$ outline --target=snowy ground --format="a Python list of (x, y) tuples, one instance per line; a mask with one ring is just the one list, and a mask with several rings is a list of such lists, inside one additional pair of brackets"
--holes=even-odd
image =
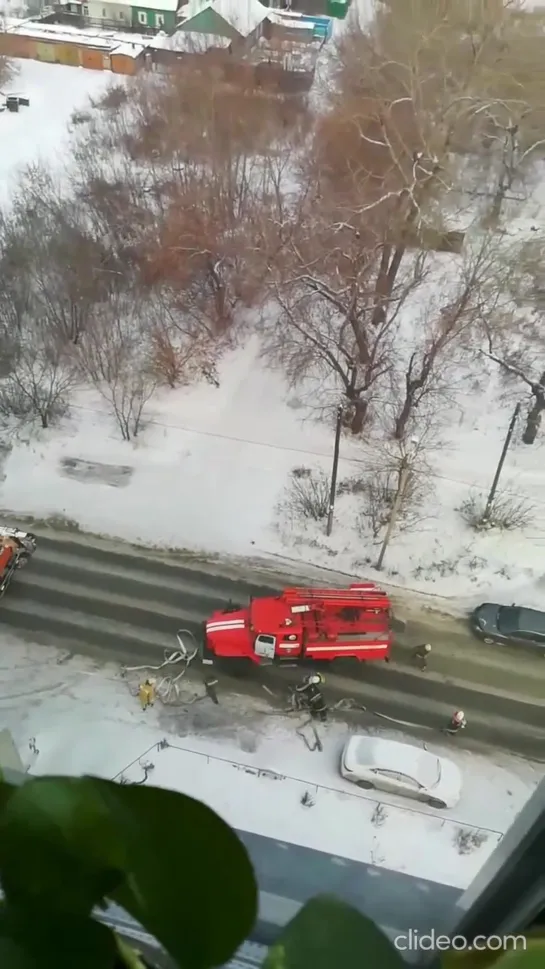
[[(62, 515), (93, 531), (141, 542), (238, 554), (273, 553), (354, 575), (372, 577), (379, 545), (353, 529), (359, 515), (358, 499), (347, 494), (337, 500), (334, 534), (326, 540), (322, 524), (290, 522), (284, 513), (280, 529), (278, 511), (291, 470), (301, 466), (330, 472), (334, 428), (311, 421), (299, 394), (288, 393), (281, 377), (259, 359), (259, 344), (254, 339), (223, 360), (220, 389), (207, 385), (161, 393), (149, 406), (147, 427), (136, 443), (124, 443), (102, 403), (90, 392), (75, 399), (71, 420), (61, 428), (39, 433), (2, 452), (0, 507), (19, 515)], [(464, 598), (468, 604), (487, 598), (545, 607), (545, 503), (543, 497), (543, 433), (531, 449), (521, 444), (518, 430), (502, 475), (502, 488), (530, 500), (533, 506), (532, 528), (512, 534), (475, 536), (460, 520), (457, 509), (471, 494), (487, 495), (515, 400), (498, 403), (494, 374), (483, 392), (469, 392), (454, 405), (445, 447), (432, 455), (425, 509), (417, 531), (393, 536), (382, 580), (448, 598)], [(29, 96), (32, 104), (17, 115), (1, 114), (0, 192), (9, 197), (11, 179), (20, 166), (40, 157), (60, 156), (68, 120), (74, 108), (82, 106), (88, 94), (100, 93), (112, 75), (55, 65), (18, 61), (19, 74), (13, 88)], [(346, 438), (342, 443), (339, 479), (372, 475), (376, 455)]]
[(9, 199), (17, 172), (23, 167), (39, 160), (51, 162), (62, 159), (68, 140), (67, 126), (73, 111), (87, 102), (88, 96), (98, 96), (112, 79), (111, 73), (17, 59), (11, 62), (18, 72), (4, 93), (15, 93), (30, 99), (30, 106), (22, 108), (18, 113), (2, 112), (0, 116), (0, 204), (5, 204)]
[[(38, 516), (63, 515), (88, 529), (134, 541), (239, 554), (272, 553), (297, 558), (359, 576), (372, 576), (378, 548), (365, 543), (352, 528), (359, 511), (356, 497), (348, 496), (338, 499), (333, 536), (326, 540), (322, 525), (285, 521), (279, 532), (277, 509), (293, 467), (331, 469), (332, 428), (310, 421), (294, 396), (286, 393), (281, 376), (262, 366), (256, 340), (227, 357), (222, 366), (219, 390), (206, 385), (162, 393), (150, 404), (148, 426), (136, 443), (125, 444), (103, 404), (90, 393), (79, 397), (70, 422), (61, 429), (41, 432), (26, 443), (17, 443), (4, 462), (0, 504), (5, 509)], [(529, 449), (516, 441), (509, 454), (503, 476), (504, 487), (529, 496), (536, 506), (531, 533), (476, 536), (463, 525), (455, 509), (474, 491), (484, 495), (492, 477), (510, 411), (483, 407), (482, 398), (466, 398), (459, 411), (451, 445), (437, 456), (424, 517), (419, 526), (417, 543), (413, 531), (395, 537), (389, 550), (384, 581), (450, 597), (495, 598), (511, 600), (516, 596), (527, 605), (545, 605), (543, 558), (545, 543), (545, 509), (542, 493), (543, 443)], [(345, 439), (341, 448), (340, 479), (371, 474), (373, 456), (360, 445)], [(65, 470), (69, 461), (79, 462), (80, 473)]]
[[(3, 637), (0, 664), (0, 726), (10, 729), (25, 765), (33, 773), (89, 773), (113, 779), (142, 780), (144, 765), (153, 764), (149, 782), (181, 791), (206, 801), (235, 828), (461, 888), (469, 883), (515, 817), (540, 779), (543, 768), (500, 754), (494, 762), (462, 750), (448, 751), (463, 771), (464, 789), (459, 806), (445, 813), (393, 796), (364, 794), (338, 775), (339, 755), (349, 730), (337, 724), (321, 731), (324, 752), (310, 752), (296, 734), (294, 722), (272, 715), (264, 703), (244, 697), (221, 697), (220, 707), (207, 700), (183, 707), (158, 705), (144, 714), (131, 693), (142, 674), (132, 674), (125, 680), (114, 665), (102, 669), (83, 659)], [(459, 852), (460, 831), (474, 830), (477, 844), (467, 855)], [(313, 797), (313, 808), (300, 805), (306, 791)], [(156, 746), (164, 737), (169, 743), (163, 750)], [(195, 693), (188, 687), (185, 704)]]

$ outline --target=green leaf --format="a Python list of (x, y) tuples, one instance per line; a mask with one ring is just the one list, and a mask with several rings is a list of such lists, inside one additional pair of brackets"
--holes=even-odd
[(453, 952), (445, 952), (441, 960), (441, 969), (488, 969), (492, 967), (496, 969), (543, 969), (545, 965), (545, 938), (541, 935), (534, 935), (530, 934), (526, 937), (525, 948), (522, 941), (524, 934), (516, 935), (516, 944), (511, 942), (512, 949), (499, 950), (489, 949)]
[(54, 914), (50, 912), (17, 909), (7, 906), (0, 913), (0, 964), (3, 969), (77, 969), (114, 969), (119, 955), (115, 936), (107, 927), (89, 918), (81, 916)]
[(545, 965), (545, 939), (538, 937), (527, 936), (526, 947), (524, 950), (520, 944), (509, 951), (502, 952), (501, 957), (497, 964), (497, 969), (542, 969)]
[(126, 849), (127, 879), (109, 895), (155, 936), (179, 964), (194, 969), (221, 965), (228, 960), (251, 931), (257, 914), (257, 888), (251, 864), (245, 848), (232, 829), (210, 809), (200, 802), (179, 793), (147, 786), (119, 785), (106, 781), (93, 780), (97, 789), (110, 807)]
[(270, 950), (263, 964), (263, 969), (341, 969), (404, 969), (405, 965), (400, 955), (374, 923), (355, 909), (336, 898), (325, 896), (318, 896), (305, 905), (284, 930), (279, 940)]
[(495, 967), (502, 954), (501, 952), (490, 950), (454, 951), (445, 952), (441, 958), (441, 969), (491, 969), (491, 967)]
[(13, 791), (0, 814), (0, 880), (9, 902), (71, 913), (87, 914), (121, 880), (125, 861), (123, 842), (109, 816), (109, 811), (92, 779), (54, 778), (34, 778)]

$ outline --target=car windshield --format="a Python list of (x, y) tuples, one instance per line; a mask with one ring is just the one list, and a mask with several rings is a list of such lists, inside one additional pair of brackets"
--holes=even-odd
[(500, 606), (498, 613), (498, 617), (497, 621), (498, 629), (501, 633), (509, 635), (518, 632), (520, 629), (520, 618), (521, 612), (520, 608), (512, 607), (508, 607)]

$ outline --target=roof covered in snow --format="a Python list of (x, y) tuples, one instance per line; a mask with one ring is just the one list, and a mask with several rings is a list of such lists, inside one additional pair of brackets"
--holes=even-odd
[(222, 36), (194, 31), (178, 31), (172, 35), (161, 34), (149, 40), (148, 46), (154, 49), (158, 49), (191, 53), (202, 53), (215, 48), (226, 49), (230, 46), (231, 42), (229, 38)]
[(269, 10), (258, 0), (188, 0), (188, 2), (179, 9), (184, 21), (192, 19), (205, 9), (211, 8), (226, 22), (238, 32), (241, 36), (245, 37), (252, 33), (268, 16)]
[(115, 6), (122, 6), (133, 7), (152, 10), (159, 12), (176, 12), (180, 4), (180, 0), (142, 0), (142, 3), (140, 4), (134, 0), (105, 0)]

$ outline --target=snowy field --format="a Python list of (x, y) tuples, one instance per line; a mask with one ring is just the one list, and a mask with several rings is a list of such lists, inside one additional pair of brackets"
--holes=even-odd
[[(355, 495), (338, 497), (333, 535), (327, 540), (323, 524), (293, 521), (280, 511), (291, 470), (302, 467), (330, 473), (334, 428), (312, 419), (305, 404), (305, 390), (288, 392), (281, 375), (263, 362), (256, 337), (226, 356), (220, 367), (220, 388), (207, 385), (159, 393), (148, 406), (145, 430), (136, 442), (125, 443), (103, 403), (90, 391), (74, 397), (71, 419), (61, 427), (37, 433), (2, 450), (0, 506), (16, 515), (62, 516), (91, 531), (145, 543), (243, 555), (273, 554), (308, 562), (359, 577), (372, 577), (380, 542), (358, 534), (354, 526), (360, 513)], [(457, 396), (444, 446), (430, 456), (427, 498), (417, 531), (394, 535), (382, 575), (384, 582), (471, 603), (487, 598), (545, 607), (545, 501), (543, 497), (543, 433), (532, 448), (521, 444), (519, 426), (502, 475), (502, 489), (532, 502), (532, 527), (513, 533), (477, 535), (462, 523), (457, 508), (473, 494), (483, 498), (489, 489), (516, 397), (498, 402), (498, 375), (493, 369), (485, 390)], [(91, 95), (97, 95), (111, 79), (110, 74), (19, 60), (13, 89), (30, 97), (31, 105), (16, 114), (1, 114), (0, 189), (8, 200), (16, 169), (38, 158), (62, 159), (70, 114)], [(373, 475), (376, 458), (373, 449), (345, 438), (342, 442), (339, 480)], [(538, 189), (533, 208), (540, 209), (542, 189)]]
[(87, 102), (89, 96), (94, 97), (100, 94), (111, 80), (111, 73), (17, 59), (10, 62), (18, 71), (5, 93), (13, 93), (30, 99), (30, 106), (21, 108), (18, 113), (4, 112), (0, 115), (0, 204), (5, 204), (9, 200), (13, 187), (13, 181), (21, 167), (32, 164), (39, 160), (59, 164), (60, 171), (69, 139), (68, 124), (73, 111)]
[[(237, 829), (464, 889), (473, 878), (540, 780), (543, 768), (499, 753), (493, 761), (466, 751), (449, 749), (446, 755), (456, 760), (463, 774), (464, 788), (461, 801), (454, 809), (441, 813), (398, 797), (362, 792), (340, 777), (337, 763), (349, 729), (336, 724), (320, 730), (324, 752), (310, 752), (295, 731), (298, 722), (271, 715), (265, 704), (248, 698), (222, 696), (219, 707), (207, 699), (191, 705), (195, 693), (189, 684), (180, 705), (157, 705), (143, 714), (134, 695), (140, 673), (123, 678), (115, 665), (99, 668), (86, 660), (3, 636), (0, 664), (0, 725), (11, 730), (25, 767), (33, 774), (92, 774), (118, 780), (141, 781), (145, 766), (152, 765), (149, 782), (186, 793), (205, 801)], [(460, 839), (475, 838), (472, 850), (465, 854), (460, 851)], [(302, 806), (301, 799), (306, 792), (313, 800), (313, 807)], [(169, 746), (157, 747), (164, 738)]]

